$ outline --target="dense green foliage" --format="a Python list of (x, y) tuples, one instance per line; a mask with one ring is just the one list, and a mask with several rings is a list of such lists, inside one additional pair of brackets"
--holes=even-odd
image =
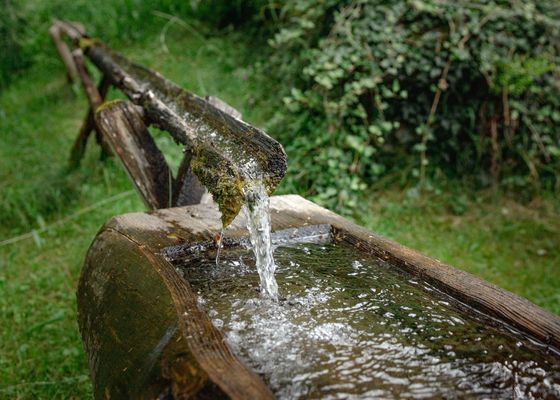
[(352, 205), (353, 194), (362, 191), (380, 177), (395, 172), (408, 179), (415, 177), (423, 184), (435, 175), (468, 178), (479, 187), (502, 184), (505, 188), (523, 189), (528, 195), (542, 188), (557, 190), (560, 186), (560, 131), (556, 128), (560, 120), (560, 8), (557, 0), (531, 1), (488, 0), (475, 2), (463, 0), (321, 0), (293, 0), (280, 6), (260, 0), (261, 11), (249, 20), (261, 27), (260, 34), (269, 34), (272, 49), (266, 69), (275, 70), (288, 91), (276, 131), (287, 148), (293, 173), (288, 178), (295, 189), (304, 190), (330, 205)]

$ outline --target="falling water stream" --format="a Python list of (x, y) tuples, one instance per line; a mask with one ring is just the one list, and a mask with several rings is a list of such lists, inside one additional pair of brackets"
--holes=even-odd
[[(247, 222), (247, 226), (250, 236), (251, 247), (256, 261), (256, 267), (260, 280), (260, 288), (263, 295), (275, 301), (278, 299), (278, 286), (274, 274), (276, 267), (273, 255), (273, 250), (271, 242), (271, 228), (269, 208), (269, 198), (264, 184), (259, 180), (244, 189), (245, 199), (244, 209), (246, 214)], [(217, 267), (219, 267), (220, 256), (222, 251), (222, 247), (224, 232), (223, 228), (216, 242), (217, 249), (215, 261)]]
[(262, 293), (274, 300), (278, 300), (278, 286), (274, 275), (276, 267), (273, 256), (273, 251), (271, 241), (271, 229), (269, 207), (269, 198), (263, 183), (259, 183), (246, 188), (245, 193), (246, 197), (247, 225), (250, 235), (250, 240), (253, 252), (255, 257), (257, 270), (260, 278), (260, 285)]

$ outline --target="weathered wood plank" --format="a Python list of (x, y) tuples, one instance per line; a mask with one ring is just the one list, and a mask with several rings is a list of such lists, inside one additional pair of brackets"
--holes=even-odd
[(127, 101), (114, 101), (103, 105), (95, 114), (95, 121), (103, 136), (108, 139), (113, 150), (118, 156), (142, 198), (148, 207), (154, 209), (167, 207), (171, 205), (171, 197), (172, 179), (171, 172), (164, 157), (155, 144), (144, 123), (141, 109)]

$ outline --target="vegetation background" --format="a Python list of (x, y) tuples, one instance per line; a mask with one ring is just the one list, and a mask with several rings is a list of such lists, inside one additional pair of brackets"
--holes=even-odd
[[(144, 209), (116, 160), (99, 161), (99, 150), (92, 142), (79, 169), (67, 169), (69, 151), (88, 106), (80, 87), (67, 85), (65, 73), (47, 34), (53, 18), (81, 21), (92, 36), (98, 37), (133, 60), (153, 68), (198, 95), (217, 95), (241, 111), (246, 121), (262, 127), (284, 144), (289, 156), (289, 172), (278, 192), (297, 192), (350, 217), (374, 231), (480, 276), (560, 315), (560, 130), (560, 5), (559, 1), (371, 0), (210, 1), (136, 0), (51, 0), (2, 0), (0, 15), (0, 398), (87, 398), (92, 396), (75, 316), (75, 287), (84, 255), (99, 226), (114, 214)], [(153, 132), (176, 168), (181, 152), (167, 136)]]

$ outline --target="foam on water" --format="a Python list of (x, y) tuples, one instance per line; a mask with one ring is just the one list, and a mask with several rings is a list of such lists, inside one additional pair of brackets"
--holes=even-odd
[[(324, 245), (302, 245), (278, 248), (275, 252), (278, 269), (276, 274), (283, 298), (276, 302), (259, 294), (260, 277), (255, 271), (255, 258), (250, 252), (238, 250), (223, 251), (220, 268), (214, 268), (212, 259), (191, 263), (183, 269), (185, 276), (199, 296), (200, 303), (223, 333), (236, 354), (265, 378), (277, 397), (285, 399), (308, 398), (455, 398), (459, 397), (510, 398), (560, 398), (560, 362), (556, 354), (547, 354), (545, 350), (529, 340), (481, 315), (474, 314), (434, 288), (352, 248), (337, 244)], [(258, 223), (250, 228), (258, 230)]]

